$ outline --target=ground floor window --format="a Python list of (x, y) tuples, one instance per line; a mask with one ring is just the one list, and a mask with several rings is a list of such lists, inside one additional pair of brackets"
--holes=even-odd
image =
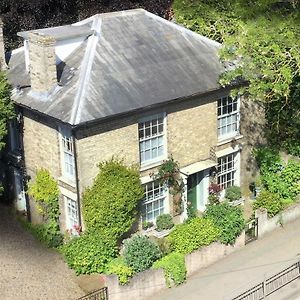
[(167, 189), (163, 186), (157, 182), (152, 182), (145, 184), (145, 194), (142, 205), (142, 217), (143, 221), (154, 222), (159, 215), (164, 214), (166, 209), (166, 205)]
[(226, 189), (227, 187), (235, 185), (236, 183), (237, 178), (236, 177), (238, 164), (237, 163), (237, 153), (231, 153), (231, 154), (218, 158), (218, 178), (217, 176), (218, 183), (221, 188), (222, 189)]
[(70, 198), (66, 196), (64, 196), (65, 201), (66, 205), (66, 209), (67, 225), (68, 229), (75, 229), (79, 224), (78, 212), (78, 208), (77, 201)]

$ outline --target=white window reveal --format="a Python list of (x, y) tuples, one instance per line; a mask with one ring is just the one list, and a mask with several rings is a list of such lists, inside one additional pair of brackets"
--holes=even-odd
[(222, 190), (225, 189), (230, 186), (237, 185), (237, 179), (238, 181), (237, 174), (237, 170), (238, 166), (237, 157), (238, 156), (237, 152), (224, 156), (219, 158), (218, 159), (218, 178), (217, 176), (218, 183)]
[(142, 209), (142, 217), (143, 221), (154, 222), (158, 216), (167, 212), (166, 206), (167, 190), (166, 188), (157, 182), (152, 182), (145, 184), (145, 195), (143, 200)]
[(139, 123), (139, 138), (140, 156), (140, 160), (141, 164), (145, 164), (159, 161), (164, 159), (166, 151), (165, 138), (165, 116), (162, 114), (158, 114), (160, 115), (153, 116)]
[(66, 128), (61, 128), (60, 131), (61, 141), (61, 145), (62, 173), (63, 177), (74, 180), (75, 176), (75, 166), (74, 153), (73, 138), (71, 134), (71, 130), (70, 130)]
[(239, 98), (237, 97), (233, 99), (229, 96), (224, 97), (220, 98), (222, 99), (218, 99), (218, 138), (220, 139), (224, 139), (232, 137), (238, 134), (239, 130)]
[(66, 207), (66, 215), (67, 227), (71, 232), (72, 234), (76, 234), (76, 233), (78, 229), (79, 221), (78, 212), (78, 208), (77, 201), (70, 198), (66, 196), (64, 196), (65, 203)]

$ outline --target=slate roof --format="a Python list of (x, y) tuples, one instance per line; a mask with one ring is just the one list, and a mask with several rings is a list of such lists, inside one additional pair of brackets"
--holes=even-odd
[(113, 13), (99, 14), (72, 26), (43, 30), (44, 34), (64, 36), (68, 34), (86, 34), (86, 40), (59, 66), (61, 69), (60, 84), (46, 102), (33, 98), (28, 94), (30, 82), (29, 76), (25, 70), (24, 48), (14, 52), (9, 61), (9, 77), (14, 86), (22, 86), (21, 90), (14, 89), (13, 98), (15, 102), (53, 117), (71, 125), (76, 125), (95, 120), (109, 117), (139, 109), (153, 106), (176, 99), (219, 89), (218, 79), (223, 69), (217, 54), (220, 44), (141, 9)]

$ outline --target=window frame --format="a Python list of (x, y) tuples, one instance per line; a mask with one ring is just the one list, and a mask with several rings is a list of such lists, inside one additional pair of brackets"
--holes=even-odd
[[(168, 115), (164, 112), (165, 113), (159, 113), (149, 116), (140, 119), (138, 123), (138, 130), (139, 152), (139, 159), (140, 165), (142, 168), (146, 166), (150, 166), (154, 164), (158, 163), (166, 159), (167, 157), (167, 120), (166, 115)], [(142, 161), (142, 154), (141, 144), (146, 141), (150, 141), (161, 136), (163, 140), (163, 151), (162, 155), (160, 155), (154, 158), (151, 157), (150, 159)], [(151, 122), (156, 119), (158, 119), (161, 118), (163, 119), (162, 125), (163, 123), (163, 132), (154, 136), (140, 138), (140, 124), (142, 124), (150, 121)], [(150, 152), (155, 148), (153, 147), (154, 148), (150, 148)], [(152, 123), (150, 127), (151, 129), (152, 127)], [(145, 131), (145, 126), (143, 128)], [(158, 144), (157, 147), (158, 149)]]
[[(159, 182), (155, 181), (149, 181), (143, 185), (144, 187), (144, 196), (142, 200), (141, 206), (141, 217), (142, 221), (151, 222), (156, 223), (156, 219), (159, 215), (169, 213), (169, 194), (168, 189), (166, 185), (161, 185)], [(160, 188), (163, 194), (158, 193), (159, 197), (155, 197), (155, 184), (158, 184), (159, 190)], [(147, 213), (146, 208), (150, 203), (152, 206), (152, 210), (150, 210), (152, 217), (148, 219), (147, 215), (149, 212)], [(154, 210), (154, 203), (163, 200), (163, 207), (161, 208), (158, 204), (158, 208)], [(149, 199), (147, 199), (147, 194), (149, 193), (149, 189), (147, 188), (150, 184), (152, 188), (152, 192), (153, 198), (149, 197)], [(155, 212), (155, 211), (159, 210), (159, 212), (158, 216), (154, 216)], [(164, 210), (160, 211), (162, 209)]]
[[(77, 199), (74, 199), (66, 195), (63, 195), (63, 198), (65, 206), (66, 226), (67, 230), (69, 230), (71, 234), (77, 235), (77, 231), (75, 230), (74, 226), (78, 226), (80, 225), (79, 220), (79, 212), (78, 203)], [(76, 210), (76, 218), (74, 219), (69, 213), (69, 202), (73, 202), (74, 206)], [(71, 210), (73, 209), (71, 206)], [(75, 219), (75, 222), (71, 222), (74, 221)]]
[[(231, 186), (235, 185), (239, 185), (239, 152), (232, 152), (220, 157), (218, 157), (217, 174), (217, 182), (220, 187), (222, 191)], [(231, 156), (232, 158), (231, 162), (233, 166), (229, 169), (225, 168), (227, 169), (222, 170), (224, 163), (221, 162), (221, 165), (219, 162), (220, 159), (221, 161), (226, 159), (225, 166), (228, 166), (230, 163), (227, 158)], [(229, 174), (231, 174), (231, 178), (229, 181), (226, 177)], [(226, 178), (226, 180), (221, 180), (223, 175), (225, 179)]]
[[(72, 132), (69, 128), (65, 127), (59, 127), (59, 136), (60, 150), (61, 170), (62, 178), (64, 178), (73, 182), (75, 182), (76, 171), (75, 162), (74, 143), (74, 139), (72, 133)], [(70, 143), (71, 147), (69, 148), (72, 150), (68, 150), (65, 146), (65, 143)], [(67, 163), (72, 171), (72, 173), (68, 172), (68, 168), (66, 166)], [(71, 162), (66, 160), (66, 154), (70, 158)]]
[[(234, 98), (233, 98), (229, 95), (221, 97), (217, 101), (217, 133), (218, 141), (220, 141), (232, 138), (240, 134), (240, 97), (238, 96)], [(227, 100), (227, 107), (228, 105), (228, 99), (231, 98), (233, 102), (235, 99), (237, 103), (237, 109), (229, 113), (223, 114), (222, 110), (224, 106), (222, 105), (222, 101), (225, 97)], [(226, 128), (229, 126), (228, 119), (236, 114), (237, 121), (233, 123), (229, 123), (232, 127), (232, 124), (236, 124), (236, 130), (225, 134), (220, 134), (220, 129), (225, 127)], [(224, 126), (220, 126), (220, 121), (221, 119), (225, 119), (226, 125)], [(219, 116), (219, 109), (221, 109), (221, 113)], [(221, 106), (219, 106), (219, 101), (221, 102)]]

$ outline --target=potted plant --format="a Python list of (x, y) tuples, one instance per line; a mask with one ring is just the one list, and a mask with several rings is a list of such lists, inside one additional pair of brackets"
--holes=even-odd
[(240, 187), (236, 186), (231, 186), (227, 188), (226, 187), (225, 193), (225, 197), (231, 204), (235, 206), (243, 203), (243, 200)]
[(209, 194), (208, 198), (210, 206), (211, 205), (215, 205), (220, 203), (220, 197), (221, 187), (216, 183), (211, 183), (209, 187)]
[(144, 230), (148, 230), (150, 228), (154, 226), (153, 222), (145, 221), (143, 221), (142, 224), (142, 229)]

